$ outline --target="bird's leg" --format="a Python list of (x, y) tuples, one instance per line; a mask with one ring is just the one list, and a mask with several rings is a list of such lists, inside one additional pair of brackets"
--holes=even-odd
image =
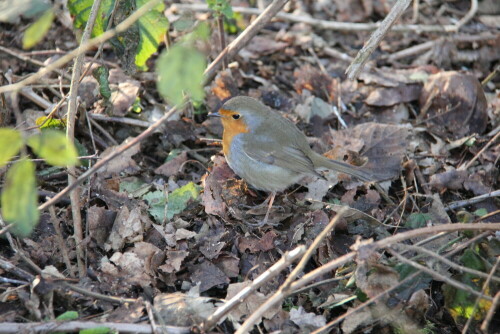
[(260, 222), (256, 224), (248, 224), (254, 227), (261, 227), (265, 225), (266, 225), (271, 209), (274, 202), (275, 196), (276, 196), (276, 192), (272, 192), (268, 198), (260, 205), (262, 205), (268, 201), (269, 201), (268, 206), (265, 217), (264, 217), (263, 221)]
[(247, 209), (252, 212), (250, 212), (248, 213), (254, 212), (254, 213), (258, 212), (263, 208), (268, 206), (268, 203), (272, 195), (272, 192), (270, 195), (266, 197), (266, 198), (262, 203), (255, 205), (252, 206), (244, 204), (240, 204), (240, 207)]
[(272, 192), (270, 196), (269, 197), (269, 202), (266, 214), (263, 221), (261, 223), (262, 225), (260, 226), (264, 226), (267, 222), (269, 215), (270, 212), (276, 195), (276, 192)]

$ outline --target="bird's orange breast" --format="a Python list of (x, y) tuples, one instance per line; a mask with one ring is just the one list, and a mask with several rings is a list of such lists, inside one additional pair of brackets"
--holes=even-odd
[(222, 108), (219, 112), (222, 117), (221, 119), (224, 130), (223, 133), (223, 151), (226, 157), (228, 157), (230, 152), (229, 152), (232, 141), (235, 136), (242, 133), (247, 133), (250, 131), (242, 118), (236, 120), (232, 118), (232, 114), (233, 115), (238, 113), (228, 110), (223, 110)]

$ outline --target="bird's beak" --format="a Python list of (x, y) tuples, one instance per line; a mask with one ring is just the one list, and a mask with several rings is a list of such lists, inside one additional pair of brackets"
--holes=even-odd
[(218, 112), (211, 112), (213, 113), (209, 113), (208, 116), (209, 117), (222, 117), (222, 115)]

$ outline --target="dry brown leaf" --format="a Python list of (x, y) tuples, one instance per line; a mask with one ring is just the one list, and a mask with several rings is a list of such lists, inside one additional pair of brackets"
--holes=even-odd
[(487, 101), (482, 86), (474, 76), (457, 72), (443, 72), (430, 76), (424, 87), (420, 96), (419, 101), (421, 108), (421, 113), (418, 118), (428, 125), (430, 131), (444, 137), (457, 139), (475, 133), (482, 134), (485, 130), (488, 123), (487, 106)]
[(152, 223), (149, 217), (141, 207), (137, 206), (130, 210), (124, 205), (119, 212), (115, 220), (109, 237), (104, 247), (107, 250), (121, 250), (125, 243), (131, 243), (143, 240), (144, 231), (150, 227)]
[[(257, 291), (246, 298), (246, 299), (230, 312), (230, 316), (236, 321), (240, 321), (243, 317), (247, 317), (255, 311), (260, 306), (266, 301), (267, 301), (267, 297), (263, 294)], [(227, 300), (233, 297), (243, 289), (250, 285), (253, 282), (247, 281), (246, 282), (236, 283), (230, 284), (227, 289), (226, 301)], [(279, 308), (272, 308), (263, 314), (264, 318), (270, 319), (278, 312)], [(256, 323), (260, 323), (262, 318), (259, 318)]]
[(224, 284), (228, 284), (230, 281), (228, 277), (215, 265), (208, 261), (204, 261), (203, 263), (196, 265), (189, 269), (192, 274), (191, 277), (191, 281), (195, 284), (200, 284), (199, 289), (200, 293), (208, 290), (213, 287)]

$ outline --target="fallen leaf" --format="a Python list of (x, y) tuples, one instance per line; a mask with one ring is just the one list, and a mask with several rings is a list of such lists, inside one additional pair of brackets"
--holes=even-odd
[(421, 108), (421, 112), (417, 119), (427, 123), (430, 131), (444, 137), (457, 139), (475, 133), (482, 134), (485, 130), (488, 123), (487, 106), (487, 101), (482, 86), (474, 76), (457, 72), (452, 71), (448, 72), (443, 72), (430, 76), (428, 80), (425, 84), (419, 99), (419, 103)]
[(191, 281), (195, 284), (200, 283), (200, 293), (208, 290), (213, 287), (224, 284), (228, 284), (230, 281), (228, 277), (216, 266), (210, 262), (206, 261), (202, 263), (194, 266), (190, 268), (191, 276)]
[(294, 308), (290, 310), (290, 320), (294, 322), (299, 327), (302, 332), (309, 332), (315, 329), (326, 325), (326, 320), (325, 316), (307, 312), (301, 305), (298, 309), (294, 309)]

